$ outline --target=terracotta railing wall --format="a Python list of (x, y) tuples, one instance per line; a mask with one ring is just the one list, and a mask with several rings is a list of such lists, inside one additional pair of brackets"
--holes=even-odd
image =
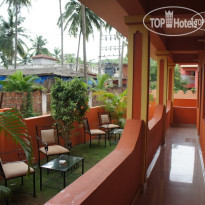
[(150, 120), (149, 120), (148, 124), (147, 143), (147, 168), (148, 168), (159, 146), (163, 143), (164, 131), (165, 109), (163, 105), (157, 105), (155, 111), (153, 118)]
[(197, 112), (197, 100), (195, 99), (174, 99), (173, 110), (173, 123), (176, 124), (196, 124)]
[[(166, 104), (168, 109), (171, 105), (171, 110), (169, 113), (167, 109), (167, 115), (173, 115), (173, 123), (176, 124), (196, 124), (197, 107), (197, 100), (195, 99), (174, 99), (173, 105)], [(154, 115), (156, 104), (155, 100), (154, 102), (150, 103), (149, 108), (149, 120), (151, 120)], [(169, 126), (170, 122), (167, 122), (166, 126), (166, 130)], [(170, 119), (171, 116), (166, 119)], [(169, 102), (170, 101), (166, 102), (169, 103)]]
[(173, 111), (172, 101), (170, 100), (167, 101), (166, 114), (166, 124), (165, 131), (170, 127), (171, 123), (171, 118), (172, 116), (171, 115)]

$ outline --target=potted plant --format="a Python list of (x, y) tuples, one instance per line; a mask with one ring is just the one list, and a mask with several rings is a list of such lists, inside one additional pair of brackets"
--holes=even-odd
[(70, 141), (71, 131), (74, 127), (72, 123), (77, 122), (81, 123), (82, 121), (83, 115), (84, 117), (88, 108), (88, 94), (87, 85), (83, 80), (79, 78), (75, 78), (72, 80), (65, 81), (57, 78), (55, 84), (52, 86), (51, 91), (51, 112), (52, 116), (55, 120), (56, 121), (61, 132), (61, 136), (63, 137), (66, 147), (69, 148)]

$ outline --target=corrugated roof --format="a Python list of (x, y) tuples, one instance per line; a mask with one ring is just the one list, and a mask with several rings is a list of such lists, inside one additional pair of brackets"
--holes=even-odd
[[(18, 69), (22, 71), (24, 75), (32, 75), (43, 76), (48, 75), (52, 76), (69, 77), (76, 77), (76, 76), (80, 77), (84, 77), (83, 74), (83, 72), (75, 71), (70, 71), (70, 69), (62, 68), (58, 67), (60, 68), (54, 68), (34, 69)], [(4, 70), (5, 69), (0, 69), (0, 76), (8, 76), (13, 74), (16, 70), (12, 69)]]

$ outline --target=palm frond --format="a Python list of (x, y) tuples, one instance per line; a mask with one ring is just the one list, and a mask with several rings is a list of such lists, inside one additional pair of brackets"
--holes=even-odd
[(31, 144), (31, 138), (28, 133), (26, 125), (20, 113), (17, 109), (14, 108), (12, 109), (2, 113), (0, 113), (0, 134), (5, 136), (7, 137), (11, 137), (12, 140), (19, 144), (22, 148), (28, 161), (29, 165), (31, 164), (32, 156), (33, 156), (33, 152)]
[(11, 192), (10, 188), (4, 186), (0, 186), (0, 199), (5, 199), (9, 200), (11, 193)]

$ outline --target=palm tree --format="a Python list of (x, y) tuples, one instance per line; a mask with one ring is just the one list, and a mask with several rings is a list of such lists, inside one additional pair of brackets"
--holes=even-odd
[[(60, 58), (61, 50), (59, 48), (55, 47), (53, 52), (52, 56), (58, 60), (59, 63), (61, 56)], [(63, 61), (64, 61), (64, 60), (63, 59)]]
[[(7, 62), (7, 65), (11, 65), (13, 64), (13, 60), (15, 57), (15, 47), (14, 43), (15, 35), (15, 26), (13, 10), (12, 9), (8, 9), (8, 21), (7, 21), (2, 17), (0, 17), (0, 49), (4, 57), (4, 61), (6, 58)], [(18, 36), (17, 43), (17, 50), (18, 54), (22, 57), (25, 55), (24, 46), (26, 46), (26, 45), (23, 40), (19, 37)], [(23, 37), (27, 37), (24, 33), (24, 28), (20, 26), (23, 22), (25, 18), (19, 17), (17, 24), (18, 24), (17, 33), (18, 31), (19, 36)]]
[(34, 50), (33, 55), (40, 55), (38, 54), (50, 55), (50, 53), (46, 47), (43, 47), (47, 44), (47, 40), (42, 37), (44, 36), (39, 35), (41, 36), (35, 36), (37, 37), (33, 40), (31, 40), (33, 44), (31, 50)]
[[(33, 152), (31, 143), (31, 139), (28, 133), (26, 125), (19, 111), (14, 108), (15, 109), (12, 109), (2, 113), (0, 113), (0, 134), (6, 137), (10, 138), (14, 141), (20, 145), (23, 150), (28, 161), (28, 166), (29, 164), (28, 171), (32, 161), (33, 156)], [(8, 187), (0, 186), (0, 199), (3, 198), (4, 198), (8, 199), (10, 195), (11, 192), (9, 188)]]
[[(78, 33), (79, 35), (78, 49), (77, 53), (76, 66), (78, 63), (80, 37), (82, 32), (82, 4), (76, 0), (70, 0), (65, 6), (65, 11), (62, 15), (62, 19), (64, 24), (64, 29), (65, 31), (68, 27), (68, 32), (69, 34), (74, 36), (76, 38)], [(94, 33), (93, 32), (94, 27), (96, 27), (99, 31), (100, 27), (100, 22), (102, 22), (102, 21), (99, 16), (96, 15), (96, 14), (86, 7), (85, 8), (85, 18), (86, 26), (85, 24), (86, 34), (86, 39), (88, 40), (89, 35)], [(61, 24), (60, 17), (58, 20), (58, 26), (62, 25)]]
[(17, 49), (18, 45), (17, 47), (18, 43), (18, 15), (20, 12), (20, 10), (22, 6), (26, 6), (27, 7), (31, 5), (31, 1), (29, 0), (4, 0), (5, 2), (9, 4), (9, 6), (13, 6), (15, 9), (15, 49), (14, 58), (15, 56), (14, 61), (14, 69), (16, 69), (17, 59)]
[(3, 90), (9, 92), (17, 91), (22, 92), (27, 92), (27, 95), (26, 104), (24, 107), (23, 113), (24, 117), (29, 117), (33, 116), (32, 100), (31, 96), (31, 92), (37, 90), (42, 90), (45, 88), (41, 86), (34, 83), (35, 80), (39, 79), (39, 77), (33, 75), (25, 76), (24, 78), (22, 71), (18, 70), (17, 71), (13, 73), (13, 75), (8, 76), (5, 80), (1, 80), (0, 83), (2, 86), (3, 84)]
[(97, 77), (97, 81), (96, 81), (92, 78), (89, 79), (92, 81), (93, 85), (94, 88), (92, 90), (96, 92), (101, 91), (105, 91), (109, 88), (115, 86), (112, 84), (108, 84), (108, 81), (112, 79), (111, 78), (109, 75), (105, 74), (101, 74), (99, 75), (98, 73)]
[(84, 73), (85, 83), (87, 83), (87, 68), (86, 63), (87, 65), (86, 52), (86, 21), (85, 14), (86, 16), (85, 11), (85, 7), (82, 3), (81, 9), (82, 13), (82, 25), (83, 41), (83, 58), (84, 64), (83, 62), (84, 66)]
[(28, 49), (26, 53), (25, 52), (24, 56), (21, 57), (23, 58), (18, 58), (19, 64), (22, 65), (26, 65), (32, 62), (32, 55), (28, 52), (31, 50)]
[(98, 69), (98, 73), (100, 76), (101, 72), (101, 65), (102, 67), (101, 62), (102, 48), (102, 22), (100, 22), (100, 30), (99, 45), (99, 56)]
[(59, 0), (59, 5), (60, 15), (59, 19), (60, 17), (60, 21), (61, 33), (61, 64), (63, 68), (64, 57), (63, 48), (63, 24), (62, 15), (62, 11), (61, 0)]
[(7, 56), (4, 55), (4, 53), (0, 52), (0, 56), (1, 62), (5, 68), (8, 68), (9, 64), (9, 60), (8, 60)]
[(64, 59), (65, 62), (68, 63), (75, 63), (75, 54), (65, 54)]

